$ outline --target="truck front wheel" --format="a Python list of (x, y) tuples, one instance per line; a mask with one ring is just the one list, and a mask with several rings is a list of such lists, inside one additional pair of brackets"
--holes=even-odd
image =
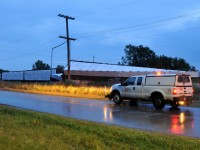
[(165, 104), (165, 102), (162, 95), (160, 94), (157, 94), (153, 95), (153, 105), (156, 109), (160, 109), (164, 108)]
[(120, 94), (117, 92), (115, 92), (113, 96), (113, 102), (114, 100), (115, 104), (119, 104), (123, 102), (122, 101)]

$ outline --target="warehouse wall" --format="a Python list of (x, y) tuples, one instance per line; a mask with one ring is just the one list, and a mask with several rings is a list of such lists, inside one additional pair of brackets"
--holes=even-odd
[[(100, 82), (103, 84), (109, 84), (109, 85), (114, 83), (118, 83), (122, 81), (125, 81), (128, 77), (138, 75), (154, 74), (157, 72), (146, 72), (148, 71), (142, 72), (138, 71), (132, 72), (126, 72), (108, 71), (77, 71), (73, 70), (69, 73), (71, 74), (71, 79), (76, 81), (80, 83), (82, 82), (86, 83), (93, 82)], [(176, 71), (168, 71), (164, 72), (161, 73), (165, 73), (173, 74), (180, 73), (189, 74), (194, 78), (199, 78), (200, 75), (199, 72), (194, 72)], [(64, 73), (67, 80), (67, 70), (65, 70)]]

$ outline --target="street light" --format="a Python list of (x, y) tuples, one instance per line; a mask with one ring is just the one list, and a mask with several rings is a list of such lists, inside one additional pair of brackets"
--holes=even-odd
[(56, 46), (52, 48), (51, 53), (51, 79), (52, 77), (52, 68), (53, 56), (53, 50), (61, 46), (66, 43), (66, 41), (62, 43), (61, 44)]

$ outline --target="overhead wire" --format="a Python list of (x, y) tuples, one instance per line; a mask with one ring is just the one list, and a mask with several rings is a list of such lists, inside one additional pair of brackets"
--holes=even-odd
[[(8, 58), (2, 59), (0, 59), (0, 61), (4, 61), (16, 59), (24, 57), (33, 55), (41, 51), (42, 50), (39, 50), (35, 51), (32, 53), (22, 55)], [(49, 40), (48, 41), (44, 43), (39, 45), (38, 48), (42, 48), (40, 47), (43, 46), (51, 42), (53, 39)], [(29, 51), (35, 49), (37, 48), (29, 48), (31, 49), (26, 49), (26, 51)]]
[[(114, 6), (106, 8), (100, 10), (95, 12), (89, 13), (79, 16), (78, 15), (79, 18), (82, 17), (98, 13), (110, 10), (116, 8), (124, 6), (137, 1), (139, 0), (132, 0), (130, 1), (129, 1), (125, 3), (122, 4), (122, 3), (119, 5)], [(30, 36), (29, 34), (28, 36), (26, 36), (22, 38), (18, 39), (14, 41), (13, 41), (10, 43), (6, 44), (0, 45), (0, 48), (3, 47), (10, 45), (11, 45), (11, 43), (14, 44), (12, 43), (17, 43), (17, 42), (25, 40), (23, 39), (28, 39), (26, 38)], [(14, 58), (7, 58), (9, 59), (4, 59), (0, 60), (0, 61), (11, 60)], [(36, 33), (31, 34), (31, 35), (35, 35), (39, 33), (41, 31), (39, 31)], [(29, 55), (31, 54), (25, 55), (27, 54), (21, 56), (24, 57)], [(15, 57), (14, 59), (16, 59)]]
[[(131, 26), (126, 27), (122, 27), (113, 29), (104, 30), (93, 32), (86, 33), (74, 35), (74, 36), (78, 36), (78, 38), (82, 38), (89, 37), (97, 36), (97, 33), (100, 37), (102, 32), (105, 36), (105, 33), (116, 33), (125, 32), (138, 28), (136, 29), (140, 28), (138, 29), (143, 29), (148, 27), (148, 29), (153, 26), (154, 27), (153, 25), (161, 24), (162, 26), (170, 24), (176, 24), (174, 23), (184, 22), (183, 18), (184, 20), (185, 18), (193, 16), (195, 18), (199, 17), (200, 12), (198, 11), (196, 12), (190, 13), (177, 16), (165, 19), (162, 19), (155, 21), (145, 23)], [(195, 29), (200, 29), (198, 28), (192, 28)], [(185, 44), (187, 43), (182, 43)], [(188, 46), (188, 43), (187, 44)]]
[[(173, 21), (184, 18), (197, 14), (199, 14), (200, 12), (193, 12), (195, 13), (186, 14), (173, 17), (165, 19), (163, 19), (155, 21), (145, 23), (136, 25), (134, 25), (126, 27), (121, 27), (113, 29), (104, 30), (93, 32), (78, 34), (73, 34), (79, 38), (91, 37), (97, 34), (104, 33), (111, 33), (126, 32), (136, 28), (149, 27), (149, 25), (153, 25), (161, 23), (170, 23), (170, 21)], [(96, 13), (101, 13), (99, 12), (107, 11), (112, 9), (117, 8), (123, 5), (124, 6), (131, 3), (138, 1), (136, 0), (134, 1), (130, 1), (120, 5), (118, 5), (111, 7), (106, 8), (101, 10), (102, 11), (97, 11)], [(95, 13), (94, 11), (93, 13), (90, 13), (80, 16), (77, 17), (86, 17), (84, 16), (95, 14)], [(28, 55), (26, 55), (21, 56), (24, 57)], [(19, 41), (21, 40), (16, 40), (16, 42)], [(26, 37), (22, 38), (22, 39), (26, 39), (24, 38)], [(9, 60), (12, 59), (11, 57)], [(1, 59), (0, 61), (2, 61)]]
[[(102, 9), (99, 10), (95, 12), (91, 12), (83, 15), (78, 16), (78, 18), (79, 18), (95, 14), (104, 12), (105, 11), (106, 11), (116, 8), (124, 6), (137, 1), (139, 0), (132, 0), (125, 3), (122, 3), (119, 5), (114, 6)], [(41, 30), (38, 31), (34, 33), (32, 33), (28, 35), (21, 38), (15, 40), (10, 43), (6, 44), (4, 44), (0, 45), (0, 49), (2, 47), (4, 47), (11, 44), (12, 42), (12, 44), (15, 43), (22, 41), (26, 39), (32, 35), (33, 36), (34, 35), (38, 35), (38, 33), (41, 33)], [(64, 23), (64, 21), (61, 22)]]
[(148, 25), (152, 25), (160, 23), (165, 23), (163, 22), (170, 24), (169, 21), (173, 21), (184, 18), (197, 14), (200, 14), (200, 12), (193, 12), (195, 13), (186, 14), (173, 17), (165, 19), (163, 19), (159, 20), (146, 23), (136, 25), (125, 27), (121, 27), (113, 29), (104, 30), (93, 32), (84, 33), (80, 34), (74, 34), (74, 36), (78, 36), (78, 38), (88, 37), (89, 36), (94, 34), (107, 33), (120, 32), (118, 31), (130, 30), (135, 28), (139, 28), (148, 26), (149, 27)]
[(27, 35), (24, 36), (18, 39), (17, 39), (5, 44), (1, 44), (0, 47), (0, 48), (4, 47), (9, 46), (12, 44), (16, 43), (29, 39), (28, 37), (38, 36), (40, 34), (45, 32), (43, 31), (47, 32), (51, 32), (46, 30), (40, 29), (42, 30), (35, 31), (37, 32), (32, 32)]
[(113, 9), (122, 7), (136, 2), (139, 1), (141, 2), (143, 0), (133, 0), (123, 3), (121, 3), (117, 5), (105, 8), (101, 9), (100, 9), (97, 11), (90, 12), (83, 14), (79, 16), (77, 16), (77, 18), (81, 18), (87, 16), (96, 14), (111, 10)]

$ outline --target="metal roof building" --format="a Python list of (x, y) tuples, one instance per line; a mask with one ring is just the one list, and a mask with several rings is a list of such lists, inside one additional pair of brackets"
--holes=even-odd
[(101, 63), (86, 62), (76, 61), (72, 61), (71, 64), (71, 70), (82, 71), (106, 71), (113, 72), (111, 71), (120, 72), (133, 72), (137, 71), (142, 72), (151, 71), (149, 72), (158, 71), (167, 71), (164, 69), (149, 68), (141, 67), (126, 66), (120, 65), (109, 64)]
[[(189, 72), (173, 70), (160, 69), (154, 68), (137, 67), (131, 66), (116, 65), (112, 64), (98, 63), (91, 62), (77, 61), (71, 61), (70, 73), (72, 81), (73, 80), (77, 80), (96, 81), (108, 81), (109, 79), (120, 78), (124, 79), (130, 77), (130, 76), (139, 75), (153, 74), (157, 72), (160, 72), (165, 74), (168, 73), (178, 73), (191, 74), (193, 78), (194, 77), (199, 77), (198, 72)], [(65, 68), (64, 73), (66, 77), (67, 75), (67, 68)]]

